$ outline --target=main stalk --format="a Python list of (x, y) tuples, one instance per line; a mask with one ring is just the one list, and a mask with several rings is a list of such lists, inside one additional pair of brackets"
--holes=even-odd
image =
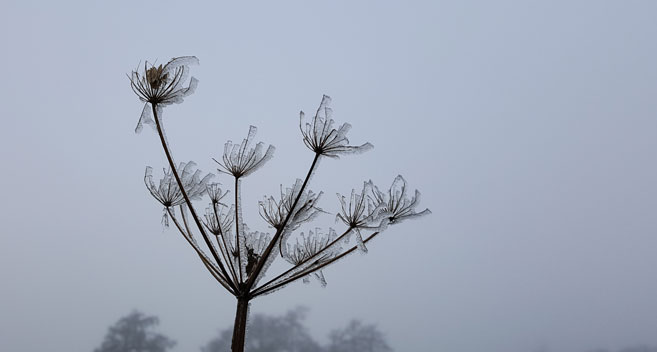
[(232, 339), (231, 352), (244, 352), (245, 344), (246, 327), (247, 323), (249, 306), (249, 297), (238, 297), (238, 299)]

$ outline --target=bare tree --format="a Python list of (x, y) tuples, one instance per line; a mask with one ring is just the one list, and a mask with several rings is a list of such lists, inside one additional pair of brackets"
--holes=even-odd
[(657, 346), (639, 345), (635, 346), (634, 346), (621, 349), (619, 352), (657, 352)]
[[(619, 349), (618, 352), (657, 352), (657, 346), (643, 345), (634, 345), (636, 346), (632, 346)], [(611, 352), (611, 350), (604, 348), (599, 348), (591, 350), (588, 352)]]
[[(304, 307), (299, 307), (281, 316), (270, 316), (262, 314), (257, 314), (250, 319), (245, 346), (245, 351), (250, 352), (393, 352), (388, 344), (383, 333), (378, 330), (375, 325), (366, 325), (357, 320), (353, 320), (344, 328), (331, 331), (329, 344), (325, 347), (318, 344), (308, 332), (303, 324), (307, 311)], [(228, 329), (223, 331), (202, 348), (202, 352), (224, 352), (230, 349), (232, 330)]]
[[(366, 244), (388, 227), (408, 219), (431, 213), (428, 209), (418, 212), (419, 193), (410, 194), (402, 177), (397, 175), (389, 191), (381, 191), (367, 180), (360, 191), (352, 190), (350, 197), (339, 196), (341, 207), (336, 218), (346, 225), (339, 235), (333, 228), (326, 231), (316, 229), (300, 235), (292, 242), (291, 237), (299, 227), (325, 211), (317, 204), (323, 192), (315, 193), (307, 188), (321, 158), (338, 158), (343, 155), (359, 153), (371, 149), (372, 144), (350, 145), (347, 134), (351, 126), (346, 123), (334, 128), (329, 96), (324, 96), (314, 116), (306, 122), (304, 113), (300, 112), (300, 126), (303, 142), (313, 153), (311, 165), (304, 179), (298, 179), (293, 185), (283, 188), (277, 197), (267, 197), (259, 203), (261, 216), (274, 230), (273, 236), (249, 229), (243, 220), (240, 193), (243, 180), (262, 166), (273, 156), (275, 147), (253, 142), (257, 129), (251, 125), (247, 136), (239, 145), (227, 141), (222, 158), (216, 160), (219, 172), (233, 177), (233, 205), (228, 205), (225, 191), (216, 183), (210, 183), (213, 174), (204, 175), (193, 162), (175, 163), (165, 136), (162, 120), (163, 107), (180, 102), (197, 87), (197, 79), (189, 77), (189, 65), (198, 63), (197, 57), (180, 57), (158, 66), (147, 63), (129, 75), (132, 89), (145, 104), (136, 130), (140, 131), (145, 123), (152, 125), (156, 130), (168, 162), (168, 167), (158, 184), (153, 181), (152, 168), (146, 167), (145, 182), (150, 192), (164, 207), (163, 223), (168, 224), (170, 219), (199, 256), (204, 265), (217, 282), (238, 299), (232, 339), (232, 352), (244, 351), (249, 302), (256, 297), (273, 292), (293, 282), (314, 276), (325, 286), (322, 269), (356, 250), (367, 252)], [(279, 256), (293, 266), (264, 283), (260, 283), (270, 265)], [(209, 204), (203, 215), (198, 212), (192, 201), (201, 199), (206, 194), (209, 198)], [(204, 245), (198, 243), (195, 231), (201, 236)], [(356, 245), (348, 244), (352, 238)]]
[(346, 328), (332, 331), (330, 335), (330, 344), (325, 352), (392, 352), (392, 348), (387, 343), (382, 333), (377, 329), (375, 325), (366, 325), (357, 320), (352, 320)]
[(147, 316), (138, 311), (134, 311), (126, 316), (121, 318), (117, 323), (110, 327), (100, 347), (94, 350), (94, 352), (165, 352), (174, 346), (177, 343), (162, 334), (151, 331), (152, 327), (156, 326), (159, 322), (158, 318), (154, 316)]

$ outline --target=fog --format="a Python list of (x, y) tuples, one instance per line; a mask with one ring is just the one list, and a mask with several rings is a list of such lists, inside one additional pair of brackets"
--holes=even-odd
[[(162, 229), (162, 207), (149, 195), (143, 183), (144, 167), (164, 168), (166, 160), (152, 128), (133, 133), (143, 105), (130, 89), (127, 74), (145, 60), (165, 63), (172, 57), (195, 54), (201, 62), (191, 70), (200, 82), (196, 93), (165, 110), (166, 133), (177, 160), (195, 160), (203, 171), (215, 171), (225, 140), (241, 141), (251, 124), (259, 127), (258, 139), (278, 147), (273, 160), (243, 182), (244, 218), (251, 228), (271, 232), (258, 214), (257, 201), (304, 175), (313, 158), (300, 139), (298, 111), (314, 112), (324, 93), (333, 97), (334, 119), (354, 125), (348, 136), (355, 145), (369, 141), (376, 147), (365, 154), (323, 160), (311, 183), (312, 190), (325, 192), (323, 208), (334, 213), (340, 207), (335, 192), (347, 194), (367, 179), (387, 188), (398, 173), (423, 194), (421, 209), (430, 208), (433, 214), (389, 229), (370, 244), (367, 255), (355, 254), (324, 271), (329, 286), (296, 284), (253, 301), (252, 313), (280, 314), (300, 305), (311, 308), (306, 324), (319, 340), (354, 317), (378, 326), (396, 351), (550, 351), (577, 352), (657, 343), (657, 43), (656, 1), (540, 1), (420, 2), (290, 1), (231, 3), (152, 1), (3, 1), (0, 13), (2, 56), (0, 152), (4, 201), (0, 204), (0, 351), (91, 351), (100, 344), (108, 326), (135, 308), (161, 317), (160, 330), (179, 341), (174, 351), (196, 351), (235, 319), (235, 299), (212, 279), (185, 240), (173, 229)], [(339, 227), (328, 214), (318, 224)]]

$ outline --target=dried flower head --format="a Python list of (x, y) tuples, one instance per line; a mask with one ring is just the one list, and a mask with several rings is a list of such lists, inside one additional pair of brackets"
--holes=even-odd
[(145, 102), (140, 119), (135, 130), (137, 132), (141, 131), (143, 124), (149, 124), (153, 125), (154, 121), (148, 103), (152, 104), (152, 107), (160, 109), (164, 106), (175, 103), (182, 103), (184, 98), (194, 92), (198, 84), (198, 80), (193, 77), (187, 82), (189, 75), (189, 70), (188, 66), (192, 64), (198, 64), (198, 59), (193, 56), (172, 58), (166, 65), (156, 65), (145, 62), (141, 73), (139, 70), (133, 71), (129, 77), (132, 89), (137, 95), (141, 101)]
[(420, 192), (416, 189), (413, 197), (409, 198), (407, 194), (406, 181), (400, 174), (394, 180), (390, 188), (387, 193), (382, 192), (375, 185), (373, 190), (374, 202), (381, 206), (381, 210), (385, 213), (389, 224), (395, 224), (407, 219), (416, 218), (425, 215), (431, 214), (430, 210), (426, 209), (418, 213), (415, 209), (420, 200)]
[(254, 137), (257, 131), (256, 126), (250, 126), (249, 132), (246, 139), (240, 144), (234, 144), (229, 140), (225, 145), (222, 163), (214, 159), (221, 167), (218, 171), (232, 175), (237, 178), (245, 176), (253, 172), (263, 165), (267, 161), (272, 158), (275, 149), (271, 144), (263, 154), (264, 143), (260, 142), (254, 147), (252, 147)]
[(213, 205), (221, 204), (222, 205), (226, 205), (220, 202), (229, 192), (230, 191), (226, 191), (224, 192), (219, 186), (221, 185), (218, 183), (211, 183), (213, 184), (209, 184), (206, 188), (206, 191)]
[(285, 220), (290, 212), (295, 200), (299, 196), (299, 198), (293, 214), (290, 217), (286, 226), (288, 231), (292, 231), (299, 227), (302, 223), (312, 220), (323, 210), (316, 205), (323, 192), (316, 194), (310, 190), (305, 191), (299, 195), (303, 184), (302, 179), (298, 179), (293, 186), (285, 189), (285, 192), (281, 184), (280, 198), (277, 200), (272, 195), (259, 202), (260, 214), (263, 219), (270, 225), (277, 230), (281, 229)]
[[(333, 243), (338, 236), (331, 227), (328, 234), (321, 233), (319, 228), (316, 228), (314, 233), (311, 229), (306, 237), (303, 232), (300, 234), (301, 242), (298, 238), (294, 246), (287, 245), (287, 249), (283, 257), (290, 263), (296, 266), (304, 265), (306, 269), (312, 266), (323, 265), (340, 253), (342, 246), (338, 243)], [(312, 273), (324, 288), (328, 284), (321, 269)], [(304, 283), (309, 283), (309, 274), (302, 278)]]
[[(153, 180), (152, 167), (148, 166), (146, 169), (144, 179), (145, 184), (152, 196), (164, 206), (165, 213), (163, 220), (165, 226), (168, 226), (168, 221), (167, 210), (179, 205), (186, 204), (183, 193), (179, 186), (171, 169), (163, 169), (164, 174), (157, 186)], [(183, 163), (179, 164), (178, 171), (185, 191), (190, 199), (199, 199), (206, 190), (206, 186), (208, 182), (214, 175), (210, 173), (201, 178), (202, 172), (196, 169), (196, 164), (193, 162)]]
[(336, 232), (331, 228), (329, 228), (329, 234), (323, 234), (319, 228), (316, 228), (314, 233), (311, 229), (306, 237), (303, 232), (300, 233), (301, 241), (297, 238), (296, 243), (293, 245), (287, 244), (287, 249), (284, 255), (285, 260), (294, 265), (298, 265), (304, 262), (323, 251), (325, 251), (313, 259), (311, 265), (321, 264), (332, 258), (342, 247), (338, 245), (334, 245), (333, 248), (328, 248), (331, 243), (337, 238)]
[(371, 181), (364, 182), (363, 188), (360, 194), (356, 193), (356, 189), (352, 189), (351, 195), (348, 202), (345, 196), (338, 194), (341, 205), (341, 210), (336, 216), (336, 222), (338, 219), (355, 231), (357, 244), (362, 253), (367, 251), (359, 229), (381, 229), (386, 223), (377, 223), (383, 214), (381, 212), (381, 205), (374, 203), (368, 194), (372, 191), (373, 185)]
[(380, 214), (381, 207), (374, 204), (368, 194), (372, 191), (373, 185), (371, 181), (364, 182), (362, 191), (358, 194), (353, 188), (348, 202), (345, 196), (337, 194), (341, 204), (341, 210), (337, 215), (335, 220), (339, 219), (351, 228), (375, 228), (374, 224)]
[(351, 125), (347, 123), (342, 124), (337, 130), (333, 127), (334, 121), (331, 117), (332, 113), (332, 109), (328, 107), (331, 101), (330, 96), (324, 95), (315, 115), (310, 123), (304, 123), (305, 114), (302, 110), (300, 113), (300, 127), (303, 137), (303, 141), (309, 149), (320, 155), (337, 158), (342, 154), (347, 154), (358, 153), (366, 151), (374, 147), (370, 143), (366, 143), (360, 146), (350, 146), (348, 138), (346, 136), (347, 132), (351, 129)]
[(216, 236), (230, 234), (234, 219), (233, 206), (226, 211), (226, 206), (217, 204), (215, 203), (206, 208), (204, 225), (210, 232)]

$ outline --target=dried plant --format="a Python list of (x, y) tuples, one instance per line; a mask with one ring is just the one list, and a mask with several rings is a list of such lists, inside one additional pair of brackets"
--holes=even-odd
[[(409, 219), (429, 214), (430, 210), (416, 211), (420, 196), (418, 190), (409, 199), (405, 179), (398, 175), (387, 192), (382, 191), (370, 181), (365, 181), (361, 191), (352, 190), (349, 198), (338, 194), (338, 199), (341, 206), (336, 216), (346, 227), (340, 235), (330, 227), (326, 233), (318, 228), (295, 235), (295, 231), (325, 211), (318, 204), (323, 192), (315, 193), (308, 188), (309, 181), (322, 157), (337, 158), (344, 155), (364, 152), (372, 148), (372, 144), (350, 145), (347, 134), (351, 127), (346, 122), (335, 129), (329, 97), (325, 95), (312, 119), (306, 123), (304, 113), (300, 112), (300, 126), (303, 142), (315, 155), (304, 179), (299, 179), (290, 187), (282, 187), (278, 197), (270, 196), (259, 202), (260, 215), (274, 231), (273, 235), (249, 230), (243, 219), (240, 195), (241, 180), (263, 166), (273, 155), (275, 148), (254, 141), (257, 129), (251, 125), (247, 136), (240, 144), (226, 143), (222, 157), (213, 160), (218, 164), (218, 172), (232, 176), (234, 186), (232, 204), (228, 204), (227, 192), (220, 188), (220, 183), (208, 183), (214, 175), (201, 173), (193, 162), (175, 164), (162, 125), (162, 109), (170, 104), (183, 102), (183, 98), (193, 93), (198, 81), (189, 75), (189, 65), (199, 63), (195, 57), (180, 57), (158, 66), (147, 63), (129, 76), (132, 89), (145, 104), (136, 129), (138, 133), (144, 124), (153, 125), (158, 135), (169, 165), (159, 183), (154, 182), (151, 166), (146, 168), (145, 183), (152, 196), (164, 206), (163, 223), (168, 226), (170, 220), (199, 256), (203, 264), (220, 285), (237, 298), (237, 307), (232, 342), (232, 352), (243, 352), (249, 304), (253, 298), (271, 293), (299, 279), (307, 283), (312, 275), (326, 286), (322, 269), (356, 250), (367, 252), (366, 244), (388, 227)], [(263, 283), (259, 283), (274, 260), (280, 257), (293, 266)], [(201, 217), (192, 201), (207, 195), (210, 202)], [(199, 234), (203, 241), (202, 245), (196, 240)], [(291, 237), (296, 237), (292, 245)]]

